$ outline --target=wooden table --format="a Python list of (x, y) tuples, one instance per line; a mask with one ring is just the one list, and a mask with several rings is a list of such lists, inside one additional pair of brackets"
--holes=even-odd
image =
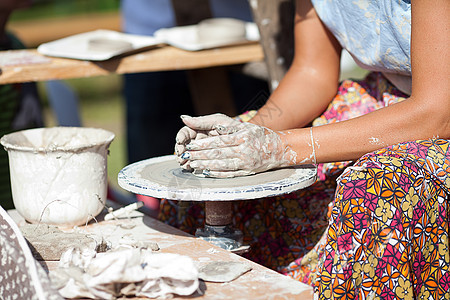
[[(84, 61), (69, 59), (48, 57), (48, 62), (43, 63), (5, 66), (1, 66), (0, 84), (15, 83), (33, 81), (45, 81), (49, 80), (101, 76), (99, 75), (134, 73), (156, 71), (183, 70), (199, 69), (222, 66), (239, 64), (256, 61), (261, 61), (264, 57), (261, 46), (257, 43), (250, 43), (241, 45), (192, 52), (183, 50), (169, 46), (160, 46), (153, 49), (100, 62)], [(15, 50), (11, 52), (26, 51), (34, 55), (43, 56), (33, 49), (27, 50)], [(0, 54), (6, 52), (0, 50)]]
[[(189, 78), (192, 96), (196, 113), (202, 115), (219, 112), (231, 115), (236, 114), (227, 76), (223, 67), (233, 65), (262, 61), (265, 57), (260, 44), (254, 42), (233, 46), (192, 52), (165, 45), (160, 45), (149, 50), (114, 58), (106, 61), (98, 62), (59, 58), (45, 57), (33, 49), (8, 51), (13, 52), (23, 51), (27, 54), (35, 56), (40, 60), (45, 59), (43, 63), (36, 63), (4, 66), (0, 66), (0, 84), (66, 79), (99, 76), (103, 75), (148, 72), (158, 71), (189, 70)], [(7, 51), (0, 51), (0, 55), (5, 54)]]
[[(199, 265), (210, 262), (219, 261), (238, 261), (245, 262), (251, 265), (253, 269), (235, 280), (227, 283), (220, 283), (206, 282), (203, 286), (203, 295), (197, 294), (193, 299), (291, 299), (313, 299), (312, 288), (304, 284), (215, 246), (207, 242), (189, 235), (181, 231), (140, 213), (136, 212), (135, 217), (118, 220), (104, 221), (102, 214), (98, 218), (98, 223), (92, 222), (86, 226), (80, 226), (81, 232), (100, 234), (114, 245), (124, 236), (138, 240), (156, 242), (160, 248), (159, 253), (175, 253), (191, 257), (195, 263)], [(25, 222), (16, 211), (8, 211), (11, 216), (19, 226)], [(56, 268), (58, 261), (41, 262), (49, 269)], [(174, 299), (185, 299), (176, 296)]]

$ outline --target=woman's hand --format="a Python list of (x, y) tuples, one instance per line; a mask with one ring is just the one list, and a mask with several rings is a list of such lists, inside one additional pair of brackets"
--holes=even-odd
[(248, 175), (294, 164), (296, 159), (296, 153), (284, 144), (279, 134), (267, 128), (249, 123), (242, 123), (222, 114), (215, 114), (196, 118), (184, 117), (183, 121), (187, 126), (182, 128), (177, 136), (177, 152), (180, 164), (184, 167), (203, 171), (204, 176), (217, 177), (232, 177)]
[(178, 157), (177, 159), (182, 168), (192, 170), (189, 164), (188, 160), (181, 158), (181, 156), (186, 150), (186, 145), (195, 140), (203, 139), (210, 136), (216, 136), (219, 134), (215, 129), (215, 125), (220, 123), (227, 124), (229, 120), (234, 121), (234, 120), (225, 115), (221, 114), (213, 114), (210, 115), (199, 117), (194, 118), (186, 115), (182, 115), (181, 118), (186, 125), (188, 125), (180, 129), (176, 136), (175, 152)]

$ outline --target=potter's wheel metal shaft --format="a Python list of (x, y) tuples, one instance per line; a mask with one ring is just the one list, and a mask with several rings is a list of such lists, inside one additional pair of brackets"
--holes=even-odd
[(213, 226), (221, 226), (230, 225), (232, 222), (232, 207), (230, 201), (205, 201), (205, 224)]
[(205, 201), (205, 227), (197, 229), (196, 236), (222, 248), (238, 254), (246, 252), (249, 250), (250, 246), (243, 246), (243, 235), (241, 231), (232, 227), (232, 205), (231, 201)]

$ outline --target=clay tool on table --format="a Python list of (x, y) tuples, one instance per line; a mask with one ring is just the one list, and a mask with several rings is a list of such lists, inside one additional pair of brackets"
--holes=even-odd
[(112, 210), (108, 212), (109, 213), (105, 215), (104, 220), (111, 220), (123, 217), (129, 217), (130, 213), (144, 206), (144, 204), (142, 201), (138, 201), (116, 210)]
[(249, 245), (243, 245), (243, 237), (242, 232), (232, 227), (232, 201), (239, 201), (263, 198), (292, 192), (307, 187), (316, 181), (316, 168), (312, 166), (300, 166), (273, 170), (248, 176), (231, 178), (207, 178), (198, 177), (188, 171), (181, 169), (174, 155), (168, 155), (144, 160), (127, 166), (119, 172), (118, 183), (124, 189), (134, 193), (154, 197), (182, 201), (205, 201), (205, 224), (203, 228), (197, 228), (196, 236), (234, 253), (242, 253), (248, 251)]

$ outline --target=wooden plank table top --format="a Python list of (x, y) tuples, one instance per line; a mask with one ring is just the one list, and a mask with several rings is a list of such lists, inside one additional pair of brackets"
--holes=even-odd
[(161, 45), (151, 49), (120, 57), (113, 58), (106, 61), (96, 62), (43, 56), (34, 49), (5, 51), (0, 51), (0, 55), (10, 52), (14, 52), (25, 51), (31, 55), (40, 56), (47, 61), (36, 63), (9, 65), (0, 66), (1, 70), (0, 79), (0, 84), (17, 83), (22, 82), (89, 77), (112, 74), (114, 73), (119, 74), (155, 71), (186, 70), (208, 68), (213, 67), (239, 64), (264, 60), (264, 55), (261, 46), (257, 42), (212, 49), (197, 51), (186, 51), (171, 46)]
[[(197, 299), (293, 299), (313, 299), (312, 287), (285, 276), (207, 242), (187, 234), (179, 230), (147, 216), (139, 212), (135, 212), (135, 217), (117, 220), (104, 221), (102, 215), (97, 218), (98, 223), (92, 222), (86, 226), (80, 226), (80, 232), (92, 233), (101, 235), (114, 245), (123, 237), (140, 241), (149, 241), (158, 243), (160, 253), (174, 253), (191, 257), (197, 265), (217, 261), (238, 261), (248, 263), (253, 269), (233, 281), (226, 283), (205, 282), (202, 289), (203, 295), (198, 293), (188, 298)], [(8, 211), (11, 216), (19, 226), (25, 222), (16, 211)], [(56, 268), (58, 261), (44, 262), (48, 269)], [(186, 297), (174, 297), (174, 299), (186, 299)]]

